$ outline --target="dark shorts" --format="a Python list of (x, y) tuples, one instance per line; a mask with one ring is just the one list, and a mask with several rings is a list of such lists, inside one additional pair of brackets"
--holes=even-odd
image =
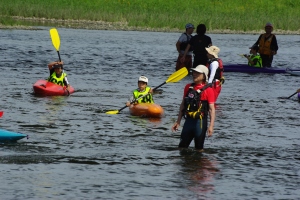
[(181, 133), (181, 139), (179, 145), (179, 147), (188, 148), (192, 140), (194, 139), (195, 147), (197, 149), (203, 149), (206, 135), (207, 127), (207, 117), (203, 118), (205, 119), (199, 120), (201, 119), (196, 119), (188, 118), (186, 119)]

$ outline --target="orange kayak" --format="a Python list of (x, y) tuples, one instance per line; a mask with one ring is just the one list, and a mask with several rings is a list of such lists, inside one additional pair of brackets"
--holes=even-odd
[(154, 103), (141, 103), (137, 104), (133, 104), (129, 106), (130, 114), (135, 116), (146, 117), (160, 118), (163, 116), (164, 112), (163, 108), (159, 105)]

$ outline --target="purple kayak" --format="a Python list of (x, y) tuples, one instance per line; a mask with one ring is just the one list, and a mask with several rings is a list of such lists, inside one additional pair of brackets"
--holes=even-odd
[(224, 64), (224, 72), (233, 72), (250, 73), (286, 73), (286, 69), (272, 68), (274, 67), (268, 68), (260, 68), (248, 66), (247, 64)]

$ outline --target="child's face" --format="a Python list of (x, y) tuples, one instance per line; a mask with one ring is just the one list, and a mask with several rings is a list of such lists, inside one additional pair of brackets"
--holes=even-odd
[(61, 73), (62, 72), (62, 68), (56, 68), (54, 69), (56, 73)]
[(147, 83), (140, 81), (138, 81), (138, 87), (141, 91), (145, 90), (145, 89), (147, 85)]

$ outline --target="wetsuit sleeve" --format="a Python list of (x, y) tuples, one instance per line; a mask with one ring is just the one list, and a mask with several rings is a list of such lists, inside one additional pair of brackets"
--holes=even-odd
[(212, 42), (211, 37), (208, 36), (208, 46), (206, 47), (208, 47), (212, 46)]
[(261, 34), (258, 39), (254, 44), (253, 47), (255, 45), (259, 45), (259, 42), (262, 36), (262, 34)]
[(271, 50), (276, 51), (278, 50), (278, 46), (276, 37), (274, 34), (273, 36), (270, 47)]

